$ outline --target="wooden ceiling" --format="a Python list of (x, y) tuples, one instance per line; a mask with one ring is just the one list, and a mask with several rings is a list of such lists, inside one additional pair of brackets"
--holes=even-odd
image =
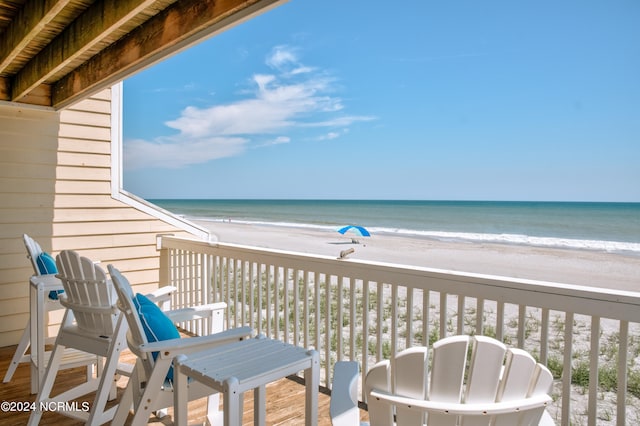
[(286, 0), (0, 0), (0, 101), (49, 106), (60, 109), (118, 82), (138, 71)]

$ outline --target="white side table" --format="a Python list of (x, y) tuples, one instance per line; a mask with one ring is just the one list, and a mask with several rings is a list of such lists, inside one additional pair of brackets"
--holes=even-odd
[(223, 394), (224, 426), (242, 425), (242, 396), (245, 391), (254, 389), (254, 424), (264, 426), (266, 411), (266, 384), (270, 383), (303, 370), (306, 388), (305, 407), (305, 425), (316, 426), (318, 421), (319, 355), (315, 350), (310, 350), (275, 340), (259, 337), (233, 343), (187, 356), (181, 355), (175, 360), (174, 377), (174, 389), (175, 425), (187, 425), (187, 407), (188, 397), (187, 376)]

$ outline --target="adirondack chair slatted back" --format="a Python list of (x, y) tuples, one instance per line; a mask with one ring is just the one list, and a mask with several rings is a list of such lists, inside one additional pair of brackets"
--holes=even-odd
[(79, 329), (99, 335), (113, 336), (119, 313), (116, 307), (116, 296), (112, 283), (108, 280), (105, 271), (89, 259), (71, 250), (64, 250), (55, 258), (58, 270), (58, 277), (62, 282), (66, 294), (60, 298), (61, 304), (72, 311)]
[[(482, 411), (461, 415), (453, 415), (454, 407), (467, 404), (491, 404), (512, 401), (522, 401), (533, 396), (548, 395), (554, 379), (548, 369), (535, 361), (533, 357), (524, 350), (506, 347), (503, 343), (485, 336), (452, 336), (433, 343), (432, 364), (428, 372), (427, 348), (411, 348), (399, 353), (392, 362), (387, 361), (376, 364), (367, 375), (365, 382), (365, 391), (368, 396), (372, 389), (392, 393), (396, 396), (437, 402), (441, 408), (421, 411), (408, 403), (395, 405), (396, 426), (421, 426), (426, 425), (449, 426), (499, 426), (538, 425), (545, 409), (544, 405), (528, 410), (508, 410), (503, 413), (487, 415)], [(393, 405), (373, 398), (368, 398), (371, 426), (393, 426)], [(429, 384), (424, 382), (429, 376)], [(423, 391), (428, 387), (428, 392)]]
[(352, 426), (360, 424), (359, 418), (358, 398), (357, 393), (358, 387), (359, 367), (357, 362), (353, 361), (337, 361), (334, 367), (334, 372), (330, 404), (330, 414), (332, 426)]
[(37, 258), (43, 251), (41, 247), (38, 242), (37, 242), (32, 238), (26, 234), (23, 234), (23, 238), (26, 249), (28, 254), (27, 256), (31, 263), (34, 270), (34, 275), (41, 275), (37, 263)]
[[(64, 293), (59, 298), (60, 304), (66, 308), (63, 320), (35, 404), (29, 420), (29, 426), (38, 424), (44, 411), (41, 407), (56, 403), (58, 413), (71, 417), (88, 425), (98, 425), (110, 422), (115, 413), (117, 406), (107, 407), (107, 402), (116, 398), (117, 390), (114, 379), (117, 374), (128, 374), (127, 368), (119, 369), (119, 356), (125, 345), (125, 335), (124, 320), (116, 305), (116, 295), (113, 285), (102, 268), (89, 259), (71, 250), (64, 250), (56, 257), (57, 275), (64, 288)], [(64, 354), (70, 350), (93, 360), (99, 365), (95, 376), (88, 375), (87, 381), (62, 393), (57, 392), (53, 393), (55, 383), (62, 366)], [(80, 412), (74, 408), (58, 405), (80, 397), (93, 398), (89, 410)]]
[[(387, 392), (391, 392), (391, 368), (389, 360), (383, 360), (374, 365), (367, 373), (364, 388), (365, 395), (369, 395), (371, 391), (375, 389)], [(375, 401), (375, 399), (369, 398), (367, 410), (369, 414), (370, 426), (388, 426), (393, 425), (394, 411), (393, 406)], [(416, 375), (420, 374), (419, 370)]]
[[(394, 380), (395, 393), (399, 395), (419, 399), (425, 399), (427, 394), (427, 386), (428, 352), (426, 347), (413, 347), (399, 353), (392, 364), (392, 376)], [(399, 424), (416, 425), (422, 425), (424, 416), (422, 412), (397, 407), (396, 412), (396, 419)]]
[(137, 350), (141, 346), (147, 344), (148, 340), (145, 333), (134, 303), (134, 294), (128, 279), (117, 269), (110, 265), (109, 270), (118, 298), (117, 306), (124, 314), (128, 324), (127, 340), (130, 350), (138, 356), (138, 360), (144, 365), (144, 371), (148, 376), (153, 371), (154, 363), (154, 359), (145, 352)]

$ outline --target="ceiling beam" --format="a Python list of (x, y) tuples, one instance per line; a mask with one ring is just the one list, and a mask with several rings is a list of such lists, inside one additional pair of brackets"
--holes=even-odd
[[(21, 103), (25, 104), (49, 107), (51, 106), (51, 86), (47, 84), (42, 84), (29, 93), (28, 95), (21, 100)], [(0, 77), (0, 101), (10, 101), (11, 83), (11, 79), (4, 77)]]
[(16, 16), (0, 38), (0, 73), (3, 73), (9, 65), (29, 44), (42, 30), (49, 23), (64, 9), (71, 0), (30, 0), (18, 12)]
[(94, 3), (74, 21), (60, 34), (17, 73), (14, 79), (11, 97), (13, 101), (19, 101), (33, 90), (80, 56), (84, 54), (113, 33), (139, 13), (155, 2), (155, 0), (99, 0)]
[(84, 64), (68, 74), (54, 84), (52, 91), (52, 105), (57, 109), (63, 108), (77, 101), (118, 82), (140, 70), (157, 62), (208, 37), (285, 1), (286, 0), (180, 0), (158, 14), (123, 38), (90, 59)]

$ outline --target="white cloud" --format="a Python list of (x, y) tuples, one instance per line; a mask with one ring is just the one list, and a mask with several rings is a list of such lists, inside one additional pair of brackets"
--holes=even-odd
[(275, 144), (289, 143), (291, 140), (291, 138), (284, 136), (279, 136), (272, 142)]
[[(292, 138), (284, 133), (300, 128), (331, 128), (330, 132), (316, 138), (335, 139), (348, 126), (357, 121), (369, 121), (375, 118), (366, 116), (345, 116), (339, 114), (344, 108), (342, 100), (333, 94), (335, 90), (335, 80), (326, 74), (300, 63), (294, 49), (284, 46), (276, 46), (265, 61), (276, 73), (255, 73), (250, 80), (251, 92), (245, 92), (245, 98), (234, 102), (202, 108), (191, 105), (180, 112), (180, 116), (164, 123), (170, 128), (177, 130), (178, 134), (152, 141), (134, 140), (125, 142), (126, 168), (160, 167), (176, 168), (241, 154), (255, 141), (254, 146), (270, 146), (290, 142)], [(277, 133), (277, 137), (269, 136)]]
[(294, 65), (294, 66), (298, 63), (298, 59), (294, 49), (287, 46), (278, 45), (274, 47), (269, 55), (266, 60), (266, 64), (271, 67), (279, 70), (284, 68), (290, 65)]
[(291, 142), (291, 138), (286, 136), (279, 136), (277, 137), (259, 145), (258, 146), (264, 147), (283, 144), (287, 144)]
[(340, 133), (336, 132), (330, 132), (322, 136), (318, 137), (318, 140), (330, 140), (338, 138), (340, 135)]
[(184, 139), (177, 137), (170, 137), (156, 140), (152, 142), (138, 139), (128, 141), (124, 146), (124, 168), (129, 169), (149, 168), (153, 167), (173, 169), (196, 164), (204, 163), (216, 159), (238, 155), (244, 151), (247, 140), (239, 137), (212, 137), (206, 138)]

